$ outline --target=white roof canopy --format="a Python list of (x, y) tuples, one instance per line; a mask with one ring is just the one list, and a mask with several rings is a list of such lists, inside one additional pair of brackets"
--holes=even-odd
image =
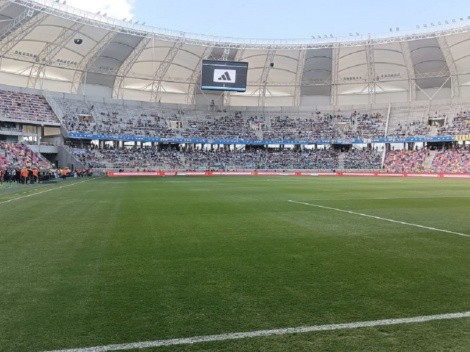
[(0, 78), (4, 84), (71, 93), (83, 93), (86, 86), (101, 87), (104, 95), (124, 99), (189, 104), (195, 103), (198, 96), (206, 94), (199, 89), (201, 64), (203, 59), (244, 61), (249, 63), (247, 91), (243, 93), (222, 93), (221, 101), (226, 104), (249, 106), (297, 106), (319, 101), (335, 104), (399, 101), (433, 98), (438, 90), (442, 92), (438, 97), (451, 98), (470, 96), (470, 27), (458, 27), (440, 31), (386, 38), (368, 38), (342, 42), (330, 39), (290, 43), (281, 41), (231, 40), (204, 36), (196, 37), (174, 32), (153, 32), (144, 27), (86, 13), (52, 1), (0, 0)]

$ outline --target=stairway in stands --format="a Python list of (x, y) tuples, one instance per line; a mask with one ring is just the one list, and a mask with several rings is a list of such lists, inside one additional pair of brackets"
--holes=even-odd
[(345, 155), (344, 153), (340, 153), (338, 157), (338, 169), (340, 170), (344, 170), (345, 168)]
[(423, 163), (424, 170), (429, 171), (431, 171), (432, 167), (432, 163), (436, 154), (437, 154), (437, 151), (431, 150), (430, 152), (429, 150), (429, 154), (426, 158)]

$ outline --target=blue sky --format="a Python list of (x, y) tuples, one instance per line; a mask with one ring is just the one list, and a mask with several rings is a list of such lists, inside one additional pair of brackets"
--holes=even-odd
[(459, 24), (462, 17), (470, 24), (470, 0), (406, 0), (385, 1), (355, 0), (332, 0), (328, 1), (306, 0), (285, 1), (275, 0), (129, 0), (68, 0), (75, 6), (82, 6), (87, 9), (102, 5), (109, 12), (115, 11), (114, 17), (121, 19), (125, 17), (157, 27), (193, 33), (243, 38), (288, 39), (299, 39), (332, 34), (337, 37), (348, 37), (349, 33), (372, 34), (378, 35), (390, 33), (390, 28), (400, 28), (400, 32), (416, 30), (416, 26), (435, 23), (456, 20)]

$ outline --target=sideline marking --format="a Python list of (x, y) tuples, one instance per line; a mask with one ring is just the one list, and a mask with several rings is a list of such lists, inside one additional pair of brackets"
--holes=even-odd
[(465, 312), (403, 318), (346, 323), (309, 326), (268, 330), (261, 330), (249, 332), (243, 332), (181, 338), (118, 344), (81, 348), (45, 351), (48, 352), (101, 352), (125, 350), (142, 349), (156, 347), (193, 344), (218, 341), (233, 340), (258, 337), (273, 336), (301, 333), (352, 329), (368, 327), (386, 326), (403, 324), (420, 323), (439, 320), (449, 320), (466, 318), (470, 318), (470, 311)]
[[(32, 193), (27, 195), (14, 198), (4, 201), (0, 202), (0, 205), (18, 200), (30, 197), (37, 195), (43, 194), (52, 191), (57, 190), (68, 187), (83, 183), (89, 181), (93, 180), (91, 179), (81, 181), (72, 183), (54, 188), (49, 188), (45, 190), (38, 192)], [(74, 181), (69, 181), (72, 182)]]
[(301, 202), (292, 200), (288, 200), (288, 202), (298, 204), (310, 206), (340, 212), (371, 218), (394, 223), (426, 229), (434, 231), (452, 234), (465, 237), (470, 237), (470, 235), (453, 231), (426, 226), (413, 223), (406, 222), (377, 216), (342, 209), (314, 204), (305, 202)]

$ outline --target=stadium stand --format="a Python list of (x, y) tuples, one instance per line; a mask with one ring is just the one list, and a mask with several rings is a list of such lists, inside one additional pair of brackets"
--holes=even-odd
[(463, 135), (470, 134), (470, 110), (466, 110), (458, 113), (454, 116), (450, 122), (439, 128), (439, 135)]
[(38, 94), (30, 94), (5, 90), (0, 90), (0, 117), (5, 121), (13, 120), (25, 122), (38, 122), (59, 123), (58, 119), (43, 96)]
[(0, 141), (0, 168), (21, 167), (37, 167), (43, 169), (47, 169), (51, 168), (51, 164), (43, 157), (38, 153), (33, 152), (27, 145), (20, 143), (14, 143), (4, 142)]
[(466, 149), (445, 150), (439, 151), (435, 156), (432, 162), (432, 172), (457, 173), (470, 173), (470, 148), (464, 148)]
[(423, 165), (428, 154), (428, 149), (422, 149), (420, 150), (396, 150), (388, 152), (385, 159), (384, 165), (384, 169), (388, 172), (398, 172), (402, 173), (417, 172), (425, 172), (424, 165)]
[[(250, 142), (268, 141), (272, 144), (282, 144), (286, 141), (303, 141), (312, 145), (318, 141), (328, 141), (338, 139), (355, 139), (426, 137), (437, 135), (461, 135), (470, 133), (470, 113), (464, 109), (460, 112), (447, 117), (451, 108), (443, 106), (443, 112), (437, 111), (430, 115), (426, 109), (418, 107), (408, 111), (404, 108), (392, 112), (387, 134), (387, 111), (378, 109), (372, 112), (358, 110), (301, 112), (293, 111), (280, 114), (274, 110), (262, 113), (237, 110), (231, 111), (220, 110), (204, 111), (188, 108), (184, 110), (176, 105), (113, 100), (99, 101), (69, 94), (53, 95), (53, 106), (63, 113), (57, 115), (40, 92), (36, 94), (2, 89), (0, 93), (0, 109), (3, 113), (0, 123), (0, 131), (22, 134), (22, 123), (61, 123), (66, 131), (120, 137), (133, 137), (183, 138), (201, 140), (223, 140), (240, 141), (246, 146), (235, 151), (228, 147), (211, 149), (182, 148), (176, 144), (162, 148), (157, 145), (146, 146), (136, 143), (134, 147), (122, 147), (91, 148), (87, 143), (81, 147), (65, 148), (86, 167), (104, 169), (182, 169), (203, 170), (274, 169), (349, 170), (381, 170), (383, 152), (371, 147), (356, 147), (344, 152), (330, 148), (325, 150), (268, 148), (250, 149)], [(387, 152), (384, 163), (384, 170), (391, 172), (468, 172), (467, 149), (447, 150), (428, 155), (425, 148), (419, 151), (397, 150)], [(29, 153), (24, 145), (12, 143), (18, 147), (3, 147), (8, 152), (1, 157), (2, 165), (28, 162), (46, 168), (48, 164), (36, 154), (32, 160), (21, 159)], [(436, 127), (436, 120), (442, 125)]]

